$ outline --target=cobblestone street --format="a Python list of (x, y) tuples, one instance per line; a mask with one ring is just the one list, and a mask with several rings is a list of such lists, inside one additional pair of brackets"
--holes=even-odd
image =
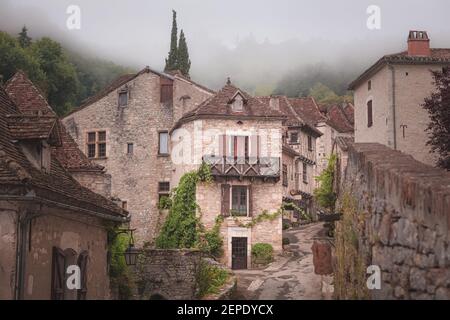
[[(331, 292), (322, 292), (322, 283), (331, 284), (332, 277), (323, 277), (314, 273), (313, 258), (311, 247), (313, 243), (313, 239), (323, 228), (321, 223), (316, 223), (290, 230), (284, 232), (284, 236), (290, 239), (290, 245), (293, 255), (289, 257), (279, 257), (271, 264), (266, 268), (262, 270), (239, 270), (235, 272), (238, 278), (238, 287), (236, 295), (236, 299), (261, 300), (267, 299), (288, 300), (308, 300), (327, 299), (331, 297)], [(327, 284), (323, 287), (328, 288)]]

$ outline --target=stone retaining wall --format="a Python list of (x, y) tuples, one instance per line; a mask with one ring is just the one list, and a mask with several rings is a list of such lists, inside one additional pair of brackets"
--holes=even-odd
[[(342, 299), (357, 298), (380, 299), (450, 299), (450, 254), (449, 237), (450, 215), (450, 173), (423, 164), (404, 154), (379, 144), (365, 144), (361, 143), (350, 146), (348, 163), (339, 193), (338, 207), (344, 215), (336, 229), (336, 268), (335, 273), (336, 297)], [(366, 268), (370, 265), (378, 265), (381, 270), (381, 290), (368, 290), (366, 286)]]

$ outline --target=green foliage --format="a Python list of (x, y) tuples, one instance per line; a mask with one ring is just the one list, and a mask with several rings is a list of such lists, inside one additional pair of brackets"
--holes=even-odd
[(216, 216), (214, 227), (207, 232), (202, 224), (199, 225), (199, 236), (197, 246), (200, 250), (207, 253), (212, 255), (213, 257), (218, 258), (222, 257), (223, 253), (223, 240), (220, 234), (220, 227), (224, 220), (223, 215)]
[(291, 227), (290, 223), (286, 222), (283, 222), (282, 226), (282, 230), (287, 230)]
[(261, 261), (265, 263), (269, 263), (273, 261), (273, 246), (267, 243), (257, 243), (252, 246), (251, 253), (252, 253), (252, 257), (258, 261)]
[(333, 190), (333, 185), (335, 169), (337, 158), (336, 154), (332, 154), (329, 158), (327, 168), (322, 172), (320, 176), (316, 177), (316, 179), (320, 184), (320, 186), (314, 190), (314, 195), (317, 202), (320, 206), (330, 211), (334, 210), (336, 199), (336, 195)]
[(159, 201), (158, 205), (158, 209), (161, 210), (165, 210), (170, 209), (172, 205), (172, 201), (170, 197), (171, 196), (162, 196)]
[(183, 30), (181, 30), (178, 48), (177, 57), (177, 64), (178, 70), (180, 70), (183, 75), (188, 76), (189, 76), (189, 72), (191, 64), (190, 58), (189, 57), (188, 48)]
[(198, 170), (189, 172), (183, 175), (177, 187), (172, 192), (171, 200), (172, 204), (168, 216), (156, 241), (156, 246), (163, 249), (174, 248), (193, 248), (198, 241), (198, 230), (199, 220), (196, 216), (196, 212), (198, 208), (196, 201), (196, 186), (199, 181), (208, 182), (212, 179), (209, 165), (203, 164)]
[(282, 240), (282, 245), (284, 246), (285, 245), (289, 245), (290, 243), (290, 239), (286, 237), (285, 236)]
[(198, 289), (197, 294), (198, 298), (202, 298), (206, 295), (213, 294), (217, 294), (220, 288), (225, 284), (229, 277), (228, 271), (217, 266), (214, 266), (202, 261), (199, 267), (197, 274), (196, 280)]
[(318, 81), (309, 91), (309, 96), (311, 96), (319, 103), (325, 105), (339, 104), (346, 103), (353, 103), (353, 97), (347, 94), (340, 96), (336, 94), (333, 90), (319, 82)]
[(169, 71), (176, 70), (177, 68), (178, 49), (177, 46), (177, 37), (178, 31), (177, 33), (176, 10), (172, 10), (173, 14), (172, 27), (171, 35), (170, 50), (168, 54), (168, 58), (166, 60), (165, 71)]
[(111, 255), (109, 274), (112, 287), (118, 288), (119, 298), (125, 300), (130, 298), (132, 294), (132, 280), (127, 266), (125, 260), (124, 253), (128, 247), (129, 243), (129, 235), (125, 234), (117, 234), (117, 228), (111, 228), (108, 232), (108, 238), (110, 239), (109, 246), (109, 251)]
[(25, 26), (17, 39), (4, 32), (0, 32), (0, 73), (5, 81), (12, 77), (18, 70), (23, 70), (34, 84), (43, 92), (51, 106), (58, 115), (63, 115), (82, 102), (86, 98), (95, 94), (118, 76), (131, 71), (127, 69), (99, 59), (90, 59), (66, 50), (57, 42), (45, 37), (33, 42), (28, 36)]
[(298, 207), (298, 206), (291, 202), (283, 202), (282, 205), (282, 209), (283, 211), (288, 210), (294, 210), (300, 215), (302, 219), (311, 222), (312, 220), (312, 219), (311, 215), (306, 213), (303, 208)]
[(23, 70), (35, 84), (39, 86), (43, 92), (45, 92), (46, 80), (45, 74), (41, 68), (37, 59), (31, 55), (29, 51), (22, 48), (16, 39), (4, 32), (0, 32), (0, 73), (3, 77), (3, 81), (6, 81), (14, 75), (19, 70)]
[(49, 38), (45, 37), (32, 43), (28, 50), (32, 56), (36, 58), (41, 68), (46, 76), (47, 88), (47, 99), (50, 105), (58, 115), (63, 115), (72, 108), (75, 104), (80, 85), (75, 68), (68, 60), (66, 55), (62, 47), (59, 43)]
[(31, 44), (32, 38), (28, 36), (27, 30), (26, 26), (23, 26), (23, 27), (20, 33), (19, 32), (18, 41), (19, 43), (22, 48), (26, 48), (30, 46)]
[(234, 216), (234, 220), (236, 224), (240, 227), (246, 228), (250, 228), (264, 221), (272, 221), (279, 217), (281, 215), (283, 211), (284, 210), (280, 209), (275, 212), (271, 213), (270, 213), (266, 210), (265, 210), (260, 214), (255, 217), (252, 217), (251, 221), (246, 223), (242, 223), (237, 216)]

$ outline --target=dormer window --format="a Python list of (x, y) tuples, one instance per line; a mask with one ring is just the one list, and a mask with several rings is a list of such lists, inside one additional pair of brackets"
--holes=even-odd
[(126, 107), (128, 104), (128, 90), (121, 90), (119, 93), (118, 101), (119, 107)]
[(33, 140), (35, 141), (29, 141), (21, 143), (22, 150), (25, 155), (32, 165), (39, 170), (44, 172), (49, 173), (51, 168), (51, 149), (46, 141), (39, 141)]
[(242, 112), (243, 110), (244, 101), (243, 97), (239, 94), (238, 95), (237, 94), (232, 102), (232, 110), (235, 112)]

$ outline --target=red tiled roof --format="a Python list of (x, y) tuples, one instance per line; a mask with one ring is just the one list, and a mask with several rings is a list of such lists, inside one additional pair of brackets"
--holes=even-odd
[[(19, 196), (25, 194), (30, 187), (35, 191), (36, 196), (44, 200), (55, 201), (83, 209), (102, 214), (107, 219), (122, 220), (126, 219), (126, 212), (111, 201), (83, 187), (66, 171), (55, 157), (52, 157), (50, 174), (34, 167), (26, 157), (18, 144), (13, 142), (13, 137), (9, 129), (8, 119), (8, 115), (14, 114), (17, 118), (22, 113), (19, 109), (8, 96), (5, 90), (0, 87), (0, 184), (9, 185), (13, 184), (22, 188), (20, 194), (14, 194)], [(20, 92), (15, 89), (14, 94), (17, 101), (37, 101), (40, 99), (24, 99), (20, 96)], [(20, 107), (26, 112), (26, 103)], [(33, 104), (30, 107), (33, 111), (37, 104)], [(26, 95), (29, 90), (25, 88)]]
[[(337, 131), (341, 133), (350, 133), (354, 131), (354, 127), (350, 119), (346, 114), (343, 107), (339, 105), (331, 105), (327, 110), (327, 119), (328, 117), (327, 124), (329, 125)], [(350, 115), (350, 109), (347, 110), (348, 115)]]
[(11, 135), (13, 139), (19, 140), (36, 139), (49, 139), (54, 129), (57, 118), (50, 116), (24, 115), (22, 114), (15, 114), (11, 115), (7, 115), (6, 118), (9, 130)]
[[(222, 89), (213, 96), (202, 103), (193, 110), (183, 115), (181, 119), (177, 123), (172, 130), (173, 130), (183, 123), (195, 119), (203, 117), (226, 118), (250, 118), (273, 119), (283, 119), (285, 118), (284, 114), (280, 111), (270, 107), (268, 103), (263, 103), (259, 98), (255, 98), (244, 91), (236, 87), (230, 83), (227, 83)], [(244, 100), (243, 111), (237, 112), (232, 110), (232, 101), (238, 94), (242, 96)]]
[(368, 79), (372, 75), (379, 71), (382, 67), (389, 63), (392, 64), (413, 64), (426, 65), (431, 64), (446, 65), (450, 65), (450, 49), (444, 48), (431, 48), (431, 56), (410, 56), (406, 50), (402, 52), (394, 54), (386, 55), (381, 58), (374, 64), (369, 68), (363, 72), (360, 76), (349, 85), (349, 90), (353, 90), (362, 82)]
[(19, 70), (13, 77), (8, 80), (5, 86), (5, 90), (10, 98), (15, 104), (19, 109), (20, 112), (26, 114), (35, 114), (50, 115), (57, 116), (52, 109), (48, 104), (42, 92), (31, 82), (23, 71)]
[(300, 115), (308, 122), (314, 125), (320, 122), (325, 120), (319, 109), (319, 108), (315, 101), (313, 97), (307, 97), (303, 98), (288, 98), (295, 111)]

